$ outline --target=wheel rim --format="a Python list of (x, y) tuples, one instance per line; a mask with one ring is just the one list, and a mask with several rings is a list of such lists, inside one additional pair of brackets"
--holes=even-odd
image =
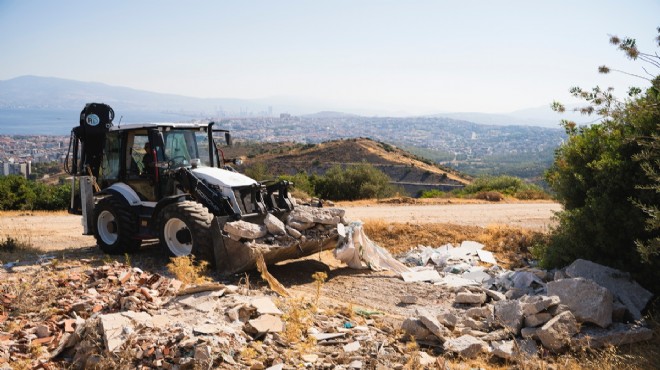
[(192, 236), (185, 222), (177, 218), (173, 218), (166, 221), (164, 228), (164, 234), (165, 242), (169, 250), (176, 256), (183, 256), (191, 254), (192, 250)]
[(114, 215), (111, 211), (103, 210), (99, 215), (97, 221), (97, 227), (98, 233), (101, 239), (104, 243), (108, 245), (112, 245), (118, 241), (117, 223)]

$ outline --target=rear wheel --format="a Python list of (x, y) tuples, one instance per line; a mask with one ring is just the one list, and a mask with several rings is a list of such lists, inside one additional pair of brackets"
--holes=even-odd
[(165, 207), (160, 214), (159, 219), (159, 233), (161, 244), (170, 256), (182, 256), (193, 254), (198, 258), (206, 260), (213, 264), (213, 243), (211, 235), (211, 228), (213, 217), (206, 208), (199, 203), (192, 201), (184, 201), (171, 204)]
[(94, 211), (94, 235), (100, 248), (106, 253), (113, 254), (119, 254), (127, 252), (133, 252), (140, 248), (141, 241), (133, 238), (138, 233), (138, 227), (137, 216), (131, 210), (130, 206), (114, 194), (99, 201)]

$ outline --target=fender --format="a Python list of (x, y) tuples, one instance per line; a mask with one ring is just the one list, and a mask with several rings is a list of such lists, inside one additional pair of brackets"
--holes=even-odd
[(116, 183), (100, 192), (99, 194), (116, 194), (124, 198), (130, 206), (139, 206), (143, 203), (137, 194), (131, 187), (124, 183)]
[(182, 201), (187, 200), (192, 200), (189, 194), (177, 194), (179, 195), (174, 195), (166, 197), (160, 200), (156, 205), (154, 209), (151, 217), (149, 220), (149, 227), (156, 230), (158, 216), (162, 209), (171, 204)]

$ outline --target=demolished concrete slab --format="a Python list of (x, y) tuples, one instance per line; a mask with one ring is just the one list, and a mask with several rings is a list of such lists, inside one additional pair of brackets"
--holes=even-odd
[(592, 348), (600, 348), (609, 345), (617, 346), (651, 340), (653, 337), (653, 331), (649, 328), (634, 324), (614, 323), (607, 329), (591, 327), (582, 329), (580, 333), (575, 337), (575, 341), (578, 345), (585, 346)]
[(559, 297), (562, 303), (569, 307), (570, 310), (578, 321), (583, 322), (590, 322), (604, 328), (610, 325), (612, 321), (613, 297), (609, 290), (588, 279), (580, 278), (572, 278), (549, 282), (547, 286), (548, 295), (555, 295)]
[(578, 259), (565, 269), (567, 275), (574, 278), (581, 277), (595, 281), (597, 284), (606, 288), (618, 299), (624, 304), (634, 320), (638, 320), (642, 317), (641, 312), (646, 306), (652, 297), (652, 293), (642, 287), (630, 277), (629, 273), (624, 272), (586, 260)]
[(515, 335), (519, 334), (523, 324), (523, 311), (521, 302), (517, 300), (509, 300), (507, 301), (499, 301), (494, 303), (494, 316), (496, 321), (505, 328), (510, 331)]
[(266, 235), (268, 231), (266, 226), (239, 220), (240, 221), (228, 222), (226, 223), (223, 229), (226, 232), (233, 238), (236, 240), (240, 240), (241, 238), (250, 239), (255, 239), (260, 238)]
[(463, 358), (476, 358), (479, 354), (490, 351), (487, 343), (470, 335), (463, 335), (457, 338), (453, 338), (446, 341), (443, 346), (445, 351), (454, 353)]
[(576, 319), (571, 312), (562, 312), (544, 325), (539, 329), (536, 332), (544, 347), (545, 347), (555, 352), (559, 352), (570, 344), (573, 336), (579, 332)]

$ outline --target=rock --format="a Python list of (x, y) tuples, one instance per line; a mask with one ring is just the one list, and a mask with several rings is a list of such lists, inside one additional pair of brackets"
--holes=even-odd
[(523, 314), (526, 316), (535, 314), (545, 310), (552, 306), (555, 306), (561, 303), (559, 296), (545, 296), (539, 295), (537, 296), (525, 296), (520, 299), (521, 303), (523, 303)]
[(503, 359), (508, 360), (513, 360), (515, 357), (515, 343), (512, 339), (508, 341), (504, 341), (500, 342), (496, 341), (491, 343), (492, 349), (492, 354)]
[(121, 346), (128, 337), (125, 328), (129, 328), (132, 332), (132, 324), (131, 320), (120, 313), (113, 313), (99, 316), (99, 321), (102, 333), (103, 333), (103, 338), (106, 348), (109, 352), (113, 352)]
[(562, 304), (567, 305), (577, 320), (581, 322), (590, 322), (604, 328), (610, 325), (612, 321), (613, 297), (609, 290), (588, 279), (580, 278), (572, 278), (549, 282), (547, 288), (548, 295), (556, 295), (560, 297)]
[(482, 292), (475, 293), (473, 292), (459, 292), (456, 296), (455, 303), (470, 304), (483, 304), (486, 300), (486, 294)]
[(567, 311), (568, 312), (563, 312), (549, 321), (540, 328), (537, 333), (539, 338), (543, 345), (545, 347), (555, 352), (558, 352), (571, 343), (571, 338), (578, 332), (578, 328), (576, 320), (574, 316), (571, 312)]
[(404, 334), (417, 340), (427, 340), (435, 338), (431, 332), (419, 319), (413, 318), (408, 318), (402, 322), (401, 328)]
[(301, 232), (311, 228), (315, 226), (315, 223), (311, 222), (307, 223), (303, 223), (296, 221), (292, 221), (288, 222), (287, 227), (289, 227)]
[(615, 322), (623, 322), (625, 318), (625, 316), (628, 311), (627, 307), (617, 299), (615, 299), (613, 303), (612, 320)]
[(314, 363), (318, 360), (319, 356), (316, 354), (307, 354), (301, 356), (302, 360), (309, 363)]
[(559, 305), (548, 308), (547, 312), (551, 314), (553, 317), (557, 315), (562, 312), (569, 311), (570, 311), (570, 309), (567, 305), (561, 304), (559, 304)]
[(274, 332), (278, 333), (283, 331), (284, 324), (281, 319), (277, 316), (266, 314), (267, 315), (262, 315), (256, 319), (249, 320), (248, 322), (251, 327), (258, 333)]
[(299, 231), (289, 226), (285, 226), (286, 230), (289, 235), (296, 239), (300, 239), (302, 235)]
[(208, 345), (202, 344), (197, 346), (196, 345), (194, 352), (194, 359), (203, 363), (207, 363), (208, 362), (212, 359), (212, 350), (210, 346)]
[(542, 312), (540, 313), (539, 313), (527, 316), (524, 319), (524, 325), (527, 327), (536, 327), (541, 325), (549, 321), (553, 316), (546, 312)]
[(436, 357), (431, 356), (425, 352), (421, 351), (418, 351), (418, 357), (419, 365), (420, 365), (426, 368), (437, 363)]
[(460, 337), (447, 340), (444, 344), (443, 347), (445, 351), (455, 353), (460, 356), (466, 358), (473, 358), (477, 357), (480, 353), (488, 351), (489, 347), (487, 343), (481, 340), (476, 338), (469, 335), (463, 335)]
[(575, 337), (575, 341), (582, 346), (587, 346), (593, 348), (600, 348), (604, 346), (611, 345), (616, 346), (650, 340), (653, 338), (653, 331), (649, 328), (634, 324), (614, 323), (607, 329), (591, 327), (583, 328), (581, 332)]
[(520, 332), (523, 322), (522, 304), (517, 300), (508, 300), (506, 301), (500, 301), (495, 303), (494, 308), (494, 313), (495, 321), (511, 332), (516, 335)]
[(539, 350), (538, 346), (535, 340), (529, 339), (525, 339), (521, 340), (518, 340), (517, 343), (518, 350), (518, 354), (524, 357), (529, 360), (537, 357)]
[(599, 285), (606, 288), (617, 298), (624, 304), (634, 320), (638, 320), (642, 317), (641, 312), (652, 298), (653, 294), (631, 279), (630, 274), (586, 260), (578, 259), (566, 268), (566, 275), (573, 277), (581, 277), (595, 281)]
[(425, 270), (413, 271), (405, 271), (400, 274), (402, 278), (405, 282), (415, 282), (430, 281), (434, 282), (442, 280), (437, 270), (433, 269), (423, 269)]
[(250, 239), (256, 239), (265, 236), (267, 233), (267, 229), (265, 225), (260, 225), (240, 220), (239, 221), (229, 222), (225, 224), (223, 230), (233, 236), (241, 238)]
[(359, 341), (355, 341), (344, 345), (343, 348), (344, 352), (348, 353), (357, 351), (359, 350), (361, 346)]
[(488, 342), (495, 341), (500, 341), (511, 337), (511, 333), (509, 332), (505, 329), (500, 329), (498, 330), (492, 331), (481, 337), (481, 339)]
[(486, 318), (492, 315), (493, 313), (493, 306), (491, 305), (484, 305), (486, 306), (478, 307), (474, 307), (469, 309), (465, 311), (465, 314), (469, 317), (473, 319), (477, 319)]
[(505, 295), (502, 293), (492, 290), (485, 290), (486, 295), (492, 299), (494, 301), (502, 301), (507, 299)]
[(449, 311), (445, 311), (437, 315), (437, 318), (440, 323), (445, 326), (448, 327), (452, 328), (456, 326), (459, 320), (459, 318), (453, 313)]
[(35, 329), (35, 334), (36, 334), (38, 338), (45, 338), (49, 336), (50, 335), (50, 331), (47, 325), (38, 325)]
[(538, 334), (538, 330), (539, 332), (540, 328), (534, 327), (524, 327), (523, 329), (522, 327), (520, 334), (523, 338), (528, 339), (538, 340), (539, 339)]
[(441, 324), (437, 319), (437, 318), (430, 314), (429, 312), (418, 310), (417, 315), (418, 313), (419, 319), (424, 326), (441, 341), (444, 341), (446, 337), (450, 336), (450, 331)]
[(276, 235), (281, 235), (286, 233), (286, 229), (284, 223), (278, 218), (272, 214), (268, 213), (264, 219), (264, 223), (269, 233)]
[(348, 366), (352, 369), (361, 369), (363, 365), (363, 364), (361, 360), (354, 360), (350, 362)]
[(413, 295), (406, 295), (401, 297), (400, 298), (400, 302), (403, 304), (413, 304), (417, 303), (418, 299), (418, 297)]
[(277, 308), (277, 307), (269, 297), (262, 297), (256, 298), (251, 300), (250, 305), (256, 309), (258, 314), (262, 315), (264, 314), (283, 315), (282, 311)]
[(300, 223), (313, 223), (314, 218), (312, 214), (313, 208), (309, 207), (297, 207), (289, 214), (289, 222), (294, 221)]

